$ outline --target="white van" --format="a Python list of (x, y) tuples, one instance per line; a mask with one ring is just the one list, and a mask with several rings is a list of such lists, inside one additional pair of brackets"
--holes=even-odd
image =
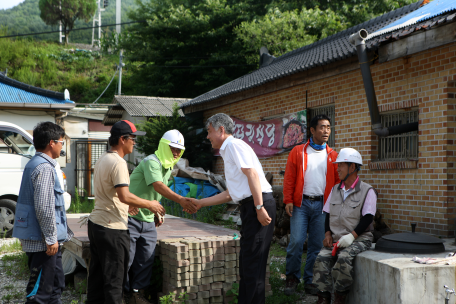
[[(8, 122), (0, 121), (0, 237), (11, 235), (14, 223), (15, 212), (23, 171), (25, 166), (35, 153), (35, 149), (33, 145), (33, 138), (27, 131), (16, 125)], [(58, 163), (56, 169), (59, 179), (65, 190), (64, 197), (66, 211), (71, 203), (71, 197), (66, 191), (66, 178), (60, 168)]]

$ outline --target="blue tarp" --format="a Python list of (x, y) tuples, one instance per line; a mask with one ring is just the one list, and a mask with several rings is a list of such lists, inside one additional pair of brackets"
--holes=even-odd
[(174, 192), (182, 196), (187, 197), (197, 198), (199, 199), (213, 196), (221, 192), (217, 188), (207, 181), (190, 178), (175, 177), (168, 183), (168, 187)]

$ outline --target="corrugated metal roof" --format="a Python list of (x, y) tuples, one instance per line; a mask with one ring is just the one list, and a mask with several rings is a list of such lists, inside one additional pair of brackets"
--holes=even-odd
[(386, 26), (375, 32), (370, 34), (367, 39), (368, 40), (380, 35), (392, 32), (396, 30), (404, 28), (409, 26), (441, 15), (456, 10), (456, 0), (433, 0), (433, 1), (399, 19)]
[[(366, 29), (369, 33), (374, 32), (420, 8), (421, 1), (408, 5), (333, 35), (314, 43), (292, 51), (274, 59), (269, 65), (261, 68), (201, 95), (183, 104), (182, 107), (186, 107), (197, 104), (209, 102), (220, 98), (226, 96), (253, 88), (281, 78), (351, 57), (356, 55), (356, 50), (354, 46), (350, 44), (348, 39), (350, 35), (357, 32), (362, 29)], [(368, 49), (378, 48), (379, 38), (372, 39), (366, 43)]]
[(53, 108), (59, 108), (60, 105), (64, 108), (74, 107), (75, 105), (74, 101), (64, 99), (64, 94), (43, 89), (27, 85), (0, 74), (0, 103), (5, 103), (14, 106), (15, 104), (23, 106), (26, 105), (40, 107), (40, 105), (49, 105)]
[[(161, 115), (170, 116), (172, 115), (172, 109), (174, 104), (177, 103), (179, 106), (190, 99), (176, 98), (147, 97), (139, 96), (115, 96), (114, 100), (118, 102), (131, 116), (144, 116), (148, 117)], [(183, 117), (184, 115), (181, 109), (178, 113)]]

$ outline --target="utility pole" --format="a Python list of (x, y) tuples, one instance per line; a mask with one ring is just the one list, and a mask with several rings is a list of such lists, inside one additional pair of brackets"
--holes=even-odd
[(121, 89), (122, 73), (122, 67), (126, 65), (123, 63), (122, 62), (123, 55), (122, 54), (122, 50), (120, 51), (119, 66), (119, 76), (118, 91), (118, 95), (121, 95)]
[[(108, 4), (108, 0), (97, 0), (97, 9), (93, 18), (92, 40), (92, 46), (94, 46), (96, 42), (99, 47), (101, 42), (100, 40), (101, 38), (101, 23), (102, 25), (101, 18), (101, 12), (106, 10), (105, 9)], [(95, 39), (95, 28), (97, 23), (98, 25), (98, 37), (99, 38)]]
[(117, 36), (119, 36), (121, 32), (121, 24), (120, 26), (121, 20), (121, 0), (116, 0), (116, 30)]

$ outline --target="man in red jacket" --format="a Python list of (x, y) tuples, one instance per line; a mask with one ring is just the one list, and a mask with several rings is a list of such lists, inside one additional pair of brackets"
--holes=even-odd
[(338, 154), (326, 144), (331, 133), (330, 124), (330, 118), (325, 115), (317, 115), (310, 121), (310, 129), (312, 136), (306, 144), (294, 147), (290, 153), (287, 162), (284, 179), (283, 193), (286, 212), (290, 217), (290, 228), (291, 232), (290, 241), (287, 249), (286, 270), (287, 277), (286, 282), (285, 294), (290, 295), (294, 293), (301, 277), (301, 266), (304, 243), (308, 232), (307, 250), (307, 258), (303, 276), (306, 294), (318, 294), (318, 289), (312, 284), (313, 274), (313, 268), (316, 258), (322, 247), (325, 236), (324, 226), (325, 216), (322, 211), (325, 202), (333, 186), (340, 182), (337, 172), (337, 164), (334, 163)]

